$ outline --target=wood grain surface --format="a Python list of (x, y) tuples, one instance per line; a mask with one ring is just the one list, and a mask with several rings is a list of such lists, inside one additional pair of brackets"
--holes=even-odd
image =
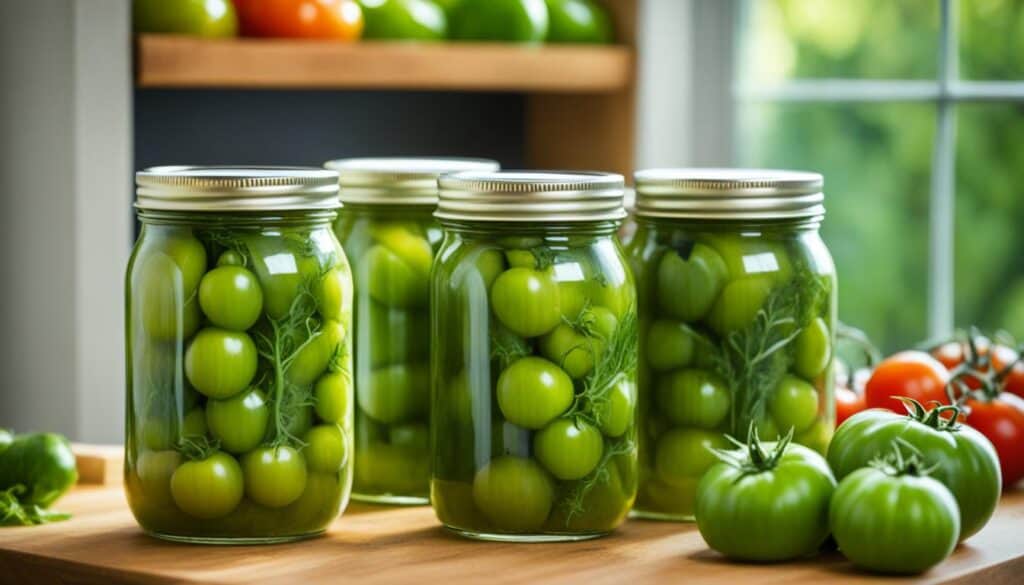
[(80, 487), (60, 501), (56, 507), (76, 514), (69, 522), (39, 527), (0, 529), (0, 583), (225, 583), (446, 583), (631, 583), (668, 582), (728, 584), (739, 583), (971, 583), (1018, 584), (1024, 582), (1024, 493), (1018, 492), (1006, 496), (992, 522), (939, 567), (915, 579), (882, 578), (857, 572), (835, 552), (811, 560), (777, 565), (731, 564), (707, 549), (693, 525), (631, 520), (610, 537), (579, 543), (530, 545), (472, 542), (448, 533), (437, 524), (430, 507), (388, 508), (354, 504), (324, 537), (292, 544), (257, 547), (213, 547), (166, 543), (144, 535), (135, 525), (119, 487)]

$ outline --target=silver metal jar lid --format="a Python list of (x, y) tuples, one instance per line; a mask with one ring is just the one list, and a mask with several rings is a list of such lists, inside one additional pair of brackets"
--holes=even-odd
[(620, 220), (627, 216), (623, 206), (624, 179), (621, 175), (595, 172), (557, 171), (501, 171), (497, 172), (463, 172), (444, 175), (439, 179), (440, 197), (436, 217), (443, 220), (455, 220), (501, 222), (564, 222)]
[(767, 220), (824, 217), (823, 176), (817, 173), (786, 170), (694, 168), (690, 169), (652, 169), (635, 172), (637, 217), (725, 220)]
[(256, 211), (316, 210), (334, 210), (341, 206), (338, 196), (338, 174), (333, 171), (309, 167), (158, 166), (136, 173), (136, 207), (142, 210), (196, 211), (200, 212), (217, 211), (233, 212)]
[(324, 167), (338, 172), (341, 189), (340, 198), (344, 203), (365, 204), (435, 206), (438, 200), (437, 178), (444, 173), (467, 171), (497, 171), (500, 167), (498, 162), (490, 159), (474, 158), (383, 157), (379, 158), (359, 158), (339, 159), (326, 162)]

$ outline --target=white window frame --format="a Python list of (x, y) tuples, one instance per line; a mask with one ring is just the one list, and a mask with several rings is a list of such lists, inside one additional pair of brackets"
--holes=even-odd
[[(938, 0), (940, 5), (940, 23), (937, 56), (937, 73), (935, 79), (915, 80), (840, 79), (793, 79), (769, 87), (747, 84), (738, 76), (742, 68), (732, 62), (734, 120), (741, 120), (742, 109), (752, 103), (844, 103), (899, 102), (930, 103), (936, 106), (936, 128), (932, 159), (929, 204), (929, 274), (927, 307), (928, 336), (932, 338), (949, 335), (954, 330), (955, 316), (954, 246), (955, 210), (956, 119), (958, 104), (970, 102), (1024, 102), (1024, 82), (1006, 81), (973, 81), (959, 79), (958, 63), (959, 49), (957, 18), (958, 0)], [(733, 0), (739, 4), (733, 32), (739, 43), (744, 42), (743, 31), (750, 2), (759, 0)], [(741, 162), (747, 158), (740, 150), (742, 129), (738, 124), (733, 139), (733, 160)], [(746, 54), (740, 49), (735, 54)]]

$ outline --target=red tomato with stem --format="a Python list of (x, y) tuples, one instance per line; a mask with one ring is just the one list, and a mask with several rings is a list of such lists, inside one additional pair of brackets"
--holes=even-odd
[(976, 429), (992, 442), (999, 457), (1004, 487), (1014, 486), (1024, 475), (1024, 398), (1003, 391), (994, 397), (972, 397), (965, 400), (967, 424)]
[(364, 25), (362, 10), (356, 0), (233, 0), (240, 23), (242, 34), (246, 36), (298, 38), (325, 38), (349, 41), (357, 40), (362, 33)]
[(843, 387), (839, 387), (835, 389), (836, 409), (836, 427), (840, 425), (849, 417), (861, 411), (866, 409), (865, 397), (851, 389)]
[(876, 366), (865, 386), (865, 403), (868, 408), (884, 408), (900, 413), (906, 411), (903, 403), (895, 397), (913, 398), (925, 406), (937, 402), (941, 404), (951, 404), (945, 389), (951, 375), (943, 364), (931, 355), (921, 351), (911, 350), (897, 353), (885, 359)]

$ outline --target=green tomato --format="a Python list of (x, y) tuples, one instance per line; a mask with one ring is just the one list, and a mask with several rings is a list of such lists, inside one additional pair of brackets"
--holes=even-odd
[(133, 294), (139, 305), (143, 329), (150, 338), (158, 340), (182, 340), (191, 336), (198, 327), (201, 318), (198, 304), (192, 296), (195, 288), (188, 288), (193, 281), (197, 284), (205, 266), (197, 267), (200, 262), (205, 263), (205, 251), (199, 243), (202, 256), (191, 245), (192, 237), (187, 240), (170, 240), (167, 252), (157, 252), (143, 259), (133, 284)]
[(289, 446), (259, 448), (249, 452), (242, 458), (242, 468), (244, 475), (245, 493), (254, 503), (273, 508), (280, 508), (294, 502), (304, 491), (307, 479), (307, 468), (305, 460), (299, 452)]
[(798, 434), (812, 426), (819, 416), (819, 398), (817, 390), (809, 383), (799, 378), (788, 374), (782, 378), (770, 397), (769, 410), (780, 431), (785, 433), (792, 429)]
[(499, 375), (497, 386), (497, 400), (502, 413), (507, 420), (519, 426), (530, 429), (541, 429), (567, 410), (571, 404), (574, 396), (572, 380), (564, 371), (554, 364), (542, 358), (534, 357), (524, 357), (514, 362)]
[(592, 472), (600, 461), (603, 453), (603, 438), (601, 432), (595, 427), (583, 421), (575, 421), (567, 419), (557, 419), (536, 433), (534, 440), (534, 452), (537, 459), (555, 478), (568, 481), (580, 479)]
[(659, 410), (674, 424), (709, 429), (719, 427), (725, 420), (729, 413), (731, 402), (730, 394), (725, 381), (715, 374), (704, 370), (690, 369), (682, 369), (666, 375), (658, 382), (656, 399)]
[(209, 399), (206, 406), (206, 421), (212, 436), (220, 441), (221, 446), (224, 450), (234, 454), (239, 454), (247, 452), (258, 446), (266, 435), (271, 413), (265, 394), (256, 388), (252, 388), (230, 398), (222, 400)]
[(298, 404), (291, 407), (285, 418), (285, 429), (290, 436), (298, 437), (302, 437), (313, 425), (314, 412), (312, 406), (305, 404)]
[(612, 387), (608, 390), (607, 399), (596, 407), (597, 419), (602, 432), (605, 436), (613, 438), (622, 436), (633, 424), (635, 416), (636, 392), (636, 384), (625, 377), (620, 377)]
[(153, 451), (167, 450), (173, 448), (177, 437), (168, 418), (159, 416), (151, 416), (140, 422), (139, 435), (143, 447), (148, 450)]
[(507, 250), (505, 253), (505, 259), (510, 267), (519, 267), (533, 269), (537, 268), (538, 264), (536, 256), (529, 250)]
[(208, 430), (205, 411), (200, 407), (196, 407), (188, 412), (182, 421), (180, 432), (181, 436), (186, 439), (196, 440), (206, 436)]
[(794, 351), (795, 355), (794, 368), (795, 372), (806, 380), (814, 380), (826, 370), (832, 358), (831, 347), (831, 335), (827, 324), (824, 319), (819, 317), (812, 320), (807, 326), (803, 328), (794, 341)]
[(570, 321), (576, 321), (587, 303), (590, 292), (590, 288), (589, 281), (560, 281), (557, 283), (559, 291), (559, 304), (561, 313), (564, 318)]
[(674, 250), (667, 250), (658, 262), (657, 275), (657, 295), (660, 307), (670, 316), (688, 322), (694, 322), (705, 316), (711, 308), (726, 282), (728, 274), (724, 260), (713, 248), (700, 243), (696, 243), (685, 260)]
[(772, 281), (764, 277), (757, 278), (744, 278), (730, 282), (726, 285), (712, 307), (710, 312), (707, 316), (707, 324), (720, 336), (724, 336), (734, 331), (742, 330), (750, 325), (754, 320), (757, 314), (761, 310), (773, 287)]
[(364, 20), (363, 39), (402, 40), (441, 40), (447, 37), (447, 16), (442, 8), (429, 0), (359, 0), (363, 10)]
[(375, 420), (385, 424), (392, 424), (407, 421), (422, 415), (428, 410), (430, 395), (430, 377), (428, 364), (399, 364), (372, 371), (368, 383), (358, 384), (356, 388), (357, 399), (360, 409)]
[(429, 452), (430, 434), (428, 426), (423, 423), (406, 423), (391, 426), (388, 431), (388, 436), (390, 444), (403, 449), (416, 452)]
[(644, 513), (669, 516), (673, 519), (692, 519), (696, 494), (696, 487), (699, 482), (699, 478), (684, 478), (670, 484), (655, 477), (651, 477), (645, 481), (638, 496), (636, 508), (639, 512)]
[(411, 226), (404, 224), (385, 224), (372, 227), (372, 236), (420, 274), (429, 275), (433, 261), (433, 249), (429, 241), (417, 226)]
[(304, 436), (303, 440), (306, 444), (302, 451), (310, 472), (337, 473), (347, 464), (349, 451), (347, 439), (344, 430), (337, 424), (325, 424), (312, 427)]
[(656, 446), (655, 467), (658, 478), (672, 485), (683, 484), (691, 480), (698, 478), (714, 465), (718, 458), (709, 449), (727, 449), (730, 445), (722, 433), (697, 429), (675, 428), (665, 433), (659, 438)]
[(498, 250), (492, 249), (483, 249), (478, 251), (475, 259), (472, 264), (477, 270), (484, 284), (484, 290), (488, 292), (496, 279), (506, 269), (504, 257)]
[(647, 333), (645, 352), (648, 364), (657, 371), (667, 371), (687, 366), (693, 362), (699, 334), (682, 322), (663, 320), (659, 320), (652, 323)]
[(0, 493), (20, 484), (26, 490), (18, 495), (18, 502), (25, 506), (35, 505), (46, 508), (64, 494), (78, 479), (75, 456), (66, 437), (53, 433), (34, 433), (15, 436), (6, 447), (0, 460)]
[(252, 254), (252, 270), (256, 275), (263, 290), (264, 304), (264, 312), (272, 319), (279, 320), (288, 315), (301, 291), (310, 283), (315, 283), (321, 272), (320, 262), (316, 256), (294, 253), (289, 250), (289, 244), (283, 238), (261, 236), (249, 238), (246, 243)]
[(142, 497), (149, 506), (156, 507), (165, 507), (171, 505), (173, 501), (171, 493), (171, 477), (182, 461), (182, 456), (175, 450), (163, 450), (161, 451), (147, 451), (140, 453), (135, 463), (135, 472), (138, 478)]
[(227, 250), (218, 257), (216, 264), (217, 267), (234, 266), (245, 266), (245, 259), (239, 252), (232, 250)]
[(495, 281), (491, 289), (490, 296), (492, 310), (499, 320), (512, 332), (524, 337), (534, 337), (542, 335), (554, 329), (561, 321), (562, 316), (559, 301), (559, 289), (550, 272), (533, 270), (528, 268), (512, 268), (502, 273)]
[(604, 44), (611, 43), (613, 39), (613, 31), (610, 17), (604, 7), (592, 0), (546, 0), (550, 24), (547, 38), (547, 42), (556, 43), (589, 43)]
[(980, 530), (988, 521), (994, 512), (1000, 496), (1002, 479), (997, 455), (993, 446), (980, 432), (966, 425), (952, 424), (939, 418), (933, 419), (923, 413), (912, 415), (900, 415), (882, 409), (870, 409), (851, 416), (838, 428), (829, 445), (827, 458), (837, 477), (841, 480), (858, 469), (865, 467), (875, 458), (889, 453), (895, 440), (902, 439), (918, 450), (924, 463), (938, 466), (929, 474), (949, 488), (959, 505), (961, 525), (959, 540), (963, 541)]
[(133, 0), (133, 30), (137, 33), (162, 33), (179, 34), (206, 37), (235, 37), (238, 29), (238, 22), (234, 7), (230, 0)]
[(618, 319), (622, 318), (635, 304), (635, 289), (632, 283), (624, 279), (613, 283), (606, 279), (595, 279), (588, 281), (590, 299), (593, 305), (592, 310), (605, 309)]
[(345, 331), (341, 323), (334, 321), (325, 321), (317, 337), (302, 348), (295, 356), (286, 371), (286, 376), (290, 382), (300, 386), (310, 385), (326, 371), (340, 344), (345, 338)]
[(348, 428), (351, 424), (350, 420), (351, 415), (352, 387), (350, 375), (345, 372), (328, 372), (319, 379), (314, 388), (314, 398), (315, 410), (318, 417), (325, 422), (338, 424)]
[(326, 320), (332, 320), (347, 324), (351, 314), (353, 301), (352, 296), (352, 286), (351, 277), (347, 269), (335, 268), (326, 272), (319, 281), (314, 291), (319, 313)]
[(619, 466), (610, 462), (603, 468), (605, 472), (596, 477), (591, 488), (585, 492), (580, 503), (583, 513), (568, 514), (567, 506), (555, 506), (546, 526), (549, 530), (561, 532), (567, 531), (586, 532), (604, 532), (611, 531), (625, 520), (631, 507), (635, 492), (622, 477), (629, 472), (620, 471)]
[[(828, 508), (836, 483), (827, 463), (820, 455), (799, 445), (789, 444), (775, 465), (758, 463), (745, 448), (734, 452), (737, 461), (719, 462), (704, 474), (697, 487), (695, 515), (699, 531), (709, 547), (731, 558), (746, 561), (766, 562), (790, 560), (816, 553), (829, 534)], [(765, 449), (774, 449), (776, 444), (764, 444)]]
[(593, 370), (595, 359), (603, 353), (606, 343), (602, 337), (584, 335), (568, 324), (561, 324), (549, 333), (542, 337), (539, 344), (542, 354), (547, 358), (558, 365), (573, 378), (580, 379), (585, 377)]
[(405, 496), (427, 494), (430, 475), (430, 458), (425, 456), (421, 452), (383, 443), (359, 443), (354, 461), (355, 465), (355, 481), (356, 490), (361, 493), (401, 495)]
[(253, 380), (257, 367), (257, 350), (248, 334), (209, 327), (199, 331), (185, 352), (185, 370), (188, 380), (195, 389), (210, 398), (221, 399), (230, 397), (244, 390)]
[(199, 285), (199, 303), (203, 312), (213, 324), (224, 329), (239, 331), (245, 331), (254, 325), (262, 313), (263, 305), (263, 293), (255, 276), (245, 268), (234, 266), (226, 266), (216, 268), (205, 274)]
[(776, 422), (771, 416), (767, 414), (755, 422), (757, 432), (760, 439), (766, 441), (774, 441), (779, 439), (782, 435)]
[(337, 473), (312, 473), (308, 474), (304, 491), (296, 501), (280, 510), (280, 518), (284, 519), (284, 525), (276, 525), (279, 529), (301, 534), (313, 532), (326, 528), (339, 514), (343, 502), (347, 502), (347, 489)]
[(545, 39), (548, 29), (548, 15), (544, 0), (461, 0), (452, 10), (449, 23), (451, 38), (458, 40), (499, 41), (533, 43), (540, 43)]
[(737, 280), (745, 278), (762, 278), (777, 284), (788, 281), (793, 274), (792, 264), (782, 242), (768, 239), (764, 236), (747, 236), (733, 232), (713, 234), (707, 238), (708, 243), (724, 260), (729, 280)]
[(360, 311), (357, 320), (357, 339), (356, 346), (365, 354), (368, 349), (371, 366), (375, 368), (389, 365), (414, 361), (426, 361), (429, 357), (430, 324), (428, 310), (405, 310), (392, 308), (373, 301), (359, 304)]
[[(426, 307), (428, 300), (428, 272), (423, 271), (384, 245), (374, 245), (364, 255), (361, 262), (367, 275), (365, 282), (369, 295), (375, 300), (388, 306), (401, 308)], [(424, 241), (429, 249), (429, 244)]]
[(555, 492), (552, 480), (540, 465), (530, 459), (511, 456), (504, 456), (493, 459), (476, 473), (473, 483), (473, 499), (477, 507), (491, 523), (495, 530), (502, 532), (531, 532), (539, 530), (548, 518), (554, 501)]
[(819, 418), (810, 427), (801, 432), (794, 435), (793, 441), (805, 446), (823, 455), (826, 455), (828, 447), (834, 433), (834, 426), (830, 421), (823, 418)]
[(243, 472), (237, 461), (226, 453), (214, 453), (205, 459), (186, 462), (180, 465), (172, 474), (170, 484), (171, 494), (177, 507), (190, 516), (203, 519), (213, 519), (225, 517), (238, 506), (243, 497)]
[(832, 533), (842, 553), (856, 565), (872, 571), (885, 573), (914, 574), (923, 572), (945, 560), (956, 547), (960, 530), (959, 508), (955, 499), (946, 487), (933, 478), (868, 467), (856, 470), (841, 481), (831, 499), (829, 517)]

